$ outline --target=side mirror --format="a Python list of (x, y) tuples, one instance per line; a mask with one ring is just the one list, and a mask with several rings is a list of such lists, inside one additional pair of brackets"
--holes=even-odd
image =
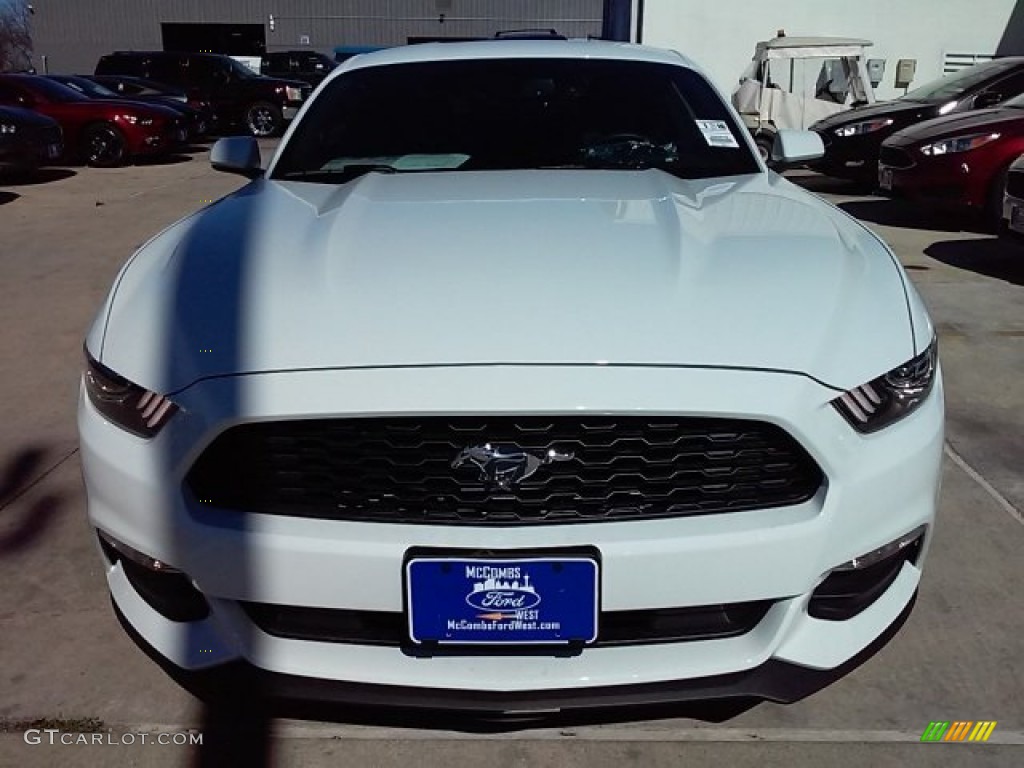
[(994, 107), (1004, 100), (1002, 94), (990, 91), (986, 91), (976, 96), (974, 100), (974, 108), (979, 109)]
[(210, 159), (211, 165), (215, 170), (242, 175), (247, 178), (254, 179), (263, 175), (261, 156), (258, 144), (255, 137), (226, 137), (217, 140), (210, 152)]
[(813, 131), (805, 130), (780, 129), (775, 136), (771, 152), (771, 160), (773, 165), (779, 167), (795, 165), (822, 158), (826, 152), (820, 135)]

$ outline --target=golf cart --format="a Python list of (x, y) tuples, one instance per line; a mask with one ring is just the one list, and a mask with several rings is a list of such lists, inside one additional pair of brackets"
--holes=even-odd
[(739, 86), (732, 94), (733, 103), (754, 138), (762, 157), (768, 160), (775, 135), (779, 129), (803, 130), (823, 118), (858, 105), (873, 103), (875, 98), (864, 52), (873, 42), (859, 39), (831, 37), (787, 37), (780, 31), (780, 37), (757, 43), (753, 59), (741, 78)]

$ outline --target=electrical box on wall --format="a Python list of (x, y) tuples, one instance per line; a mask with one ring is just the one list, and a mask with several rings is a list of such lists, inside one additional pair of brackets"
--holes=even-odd
[(886, 59), (869, 59), (867, 62), (867, 69), (870, 81), (873, 87), (877, 88), (881, 83), (884, 78)]
[(916, 68), (916, 59), (899, 59), (897, 66), (895, 84), (895, 88), (908, 88), (914, 79)]

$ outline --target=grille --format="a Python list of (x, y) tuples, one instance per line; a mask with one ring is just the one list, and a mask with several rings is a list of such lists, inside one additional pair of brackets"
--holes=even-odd
[(881, 164), (889, 167), (901, 169), (913, 167), (915, 162), (911, 155), (905, 150), (893, 147), (883, 145), (880, 150), (880, 155), (879, 159)]
[(1018, 198), (1024, 198), (1024, 171), (1015, 171), (1011, 169), (1007, 176), (1006, 193), (1011, 196)]
[[(774, 603), (770, 600), (731, 604), (721, 604), (697, 607), (602, 612), (599, 617), (599, 634), (595, 646), (609, 646), (707, 640), (740, 636), (754, 629)], [(399, 646), (407, 643), (408, 625), (403, 613), (297, 607), (257, 603), (242, 603), (242, 607), (255, 625), (268, 634), (278, 637), (311, 641), (371, 645)]]
[[(784, 506), (803, 502), (814, 494), (824, 479), (818, 466), (792, 437), (775, 425), (741, 420), (640, 417), (434, 417), (422, 418), (320, 420), (245, 424), (225, 431), (204, 452), (188, 474), (187, 483), (197, 499), (212, 506), (246, 512), (330, 519), (400, 523), (499, 525), (588, 522), (709, 514)], [(464, 448), (483, 444), (513, 446), (538, 458), (557, 450), (560, 460), (536, 466), (534, 473), (507, 489), (482, 478), (479, 466), (452, 467), (453, 461)]]

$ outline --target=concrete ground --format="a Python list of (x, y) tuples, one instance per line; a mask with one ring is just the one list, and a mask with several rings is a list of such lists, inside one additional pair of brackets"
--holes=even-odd
[[(916, 609), (907, 625), (879, 655), (835, 685), (793, 706), (760, 705), (720, 725), (673, 719), (528, 730), (481, 736), (450, 731), (289, 721), (223, 723), (175, 685), (131, 643), (113, 618), (85, 515), (74, 419), (83, 334), (119, 266), (136, 247), (165, 225), (241, 185), (241, 178), (211, 172), (202, 153), (162, 164), (105, 171), (79, 168), (49, 172), (36, 183), (0, 186), (0, 368), (0, 690), (0, 766), (344, 765), (375, 766), (482, 764), (506, 766), (867, 765), (1011, 766), (1024, 764), (1024, 556), (1024, 242), (1017, 244), (962, 230), (961, 222), (917, 212), (910, 206), (860, 195), (820, 177), (805, 175), (799, 181), (868, 223), (895, 248), (927, 302), (939, 329), (947, 394), (948, 445), (939, 525)], [(988, 745), (918, 743), (931, 720), (998, 720)], [(203, 733), (204, 747), (141, 743), (182, 737), (186, 727)], [(25, 731), (57, 728), (56, 743), (27, 743)], [(217, 750), (218, 742), (248, 748), (252, 755), (231, 760)]]

